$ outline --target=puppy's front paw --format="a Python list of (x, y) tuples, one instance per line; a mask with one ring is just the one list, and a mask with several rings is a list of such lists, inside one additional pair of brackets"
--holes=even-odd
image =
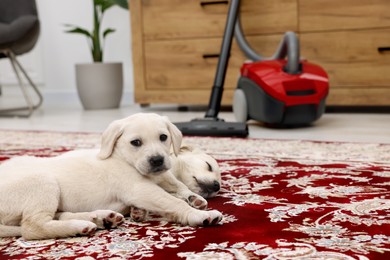
[(206, 200), (202, 197), (198, 195), (190, 195), (187, 200), (189, 205), (195, 208), (204, 210), (207, 209), (208, 204)]
[(71, 236), (87, 236), (91, 235), (96, 231), (97, 227), (97, 225), (89, 221), (81, 220), (69, 220), (69, 226), (71, 227), (70, 232), (70, 233), (66, 235)]
[(217, 225), (222, 219), (222, 213), (216, 210), (212, 210), (210, 211), (200, 211), (196, 214), (193, 214), (189, 216), (188, 220), (188, 224), (192, 226), (204, 226)]
[(214, 211), (209, 211), (209, 217), (203, 221), (203, 226), (216, 225), (222, 220), (222, 215), (219, 211), (213, 210)]
[(91, 223), (87, 225), (83, 228), (82, 229), (77, 235), (79, 235), (86, 236), (91, 235), (96, 231), (97, 227), (95, 224)]
[(124, 220), (124, 216), (121, 214), (114, 211), (108, 210), (97, 210), (93, 212), (92, 211), (91, 219), (92, 217), (91, 221), (95, 223), (99, 229), (107, 229), (114, 228), (121, 224)]
[(135, 207), (131, 207), (130, 210), (130, 216), (133, 221), (140, 222), (144, 221), (146, 218), (147, 212), (146, 210)]

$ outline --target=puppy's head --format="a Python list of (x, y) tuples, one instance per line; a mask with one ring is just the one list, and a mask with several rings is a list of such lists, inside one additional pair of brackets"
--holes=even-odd
[(220, 189), (221, 181), (221, 175), (219, 167), (217, 162), (214, 158), (197, 148), (187, 146), (183, 146), (180, 150), (180, 152), (177, 157), (177, 166), (174, 171), (175, 176), (182, 182), (192, 191), (200, 195), (205, 198), (210, 198), (216, 196)]
[(125, 161), (137, 169), (139, 173), (144, 175), (151, 174), (157, 174), (165, 171), (171, 168), (171, 163), (169, 155), (171, 145), (176, 155), (178, 153), (181, 145), (182, 135), (178, 128), (169, 121), (167, 117), (160, 116), (156, 114), (148, 113), (138, 113), (123, 119), (112, 122), (103, 133), (101, 147), (98, 157), (103, 160), (111, 157), (115, 157)]

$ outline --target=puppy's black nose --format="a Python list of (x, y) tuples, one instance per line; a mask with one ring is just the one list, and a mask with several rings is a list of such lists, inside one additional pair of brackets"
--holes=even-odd
[(219, 191), (220, 189), (220, 183), (218, 181), (214, 181), (212, 186), (212, 190), (215, 192)]
[(163, 165), (164, 163), (164, 157), (160, 156), (154, 156), (150, 158), (149, 161), (150, 165), (153, 167), (159, 167)]

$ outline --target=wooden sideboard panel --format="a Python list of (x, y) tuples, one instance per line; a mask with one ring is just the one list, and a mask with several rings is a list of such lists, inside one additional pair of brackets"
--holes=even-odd
[[(204, 3), (217, 2), (225, 2), (223, 1), (199, 0), (142, 0), (142, 20), (145, 40), (194, 38), (205, 37), (222, 37), (225, 25), (228, 8), (228, 3), (203, 5)], [(250, 35), (262, 33), (270, 33), (281, 32), (297, 29), (297, 4), (296, 0), (243, 0), (241, 6), (242, 20), (242, 24), (246, 34)]]
[[(172, 90), (168, 91), (158, 90), (143, 90), (141, 89), (137, 91), (136, 102), (140, 104), (158, 104), (165, 103), (169, 104), (196, 105), (207, 105), (209, 101), (210, 95), (210, 91), (200, 90), (195, 89), (190, 92), (181, 90)], [(223, 93), (222, 105), (231, 105), (233, 98), (233, 89), (225, 89)]]
[(369, 86), (386, 88), (390, 89), (390, 51), (386, 52), (379, 52), (377, 48), (390, 45), (390, 28), (388, 29), (339, 31), (333, 32), (309, 33), (301, 33), (300, 40), (302, 49), (301, 55), (311, 61), (319, 64), (327, 71), (330, 77), (330, 84), (332, 88), (346, 87), (350, 86), (357, 87), (365, 87)]
[(390, 106), (390, 89), (386, 88), (376, 87), (373, 86), (369, 88), (365, 87), (347, 87), (331, 88), (326, 103), (327, 105), (346, 106)]
[(299, 0), (299, 30), (303, 32), (308, 31), (348, 30), (355, 29), (380, 28), (390, 27), (390, 0)]
[[(219, 54), (221, 42), (221, 38), (205, 38), (203, 39), (180, 40), (164, 41), (150, 41), (145, 43), (146, 86), (148, 90), (181, 90), (190, 92), (196, 89), (201, 89), (211, 92), (211, 87), (214, 81), (218, 59), (215, 55)], [(233, 42), (231, 54), (224, 87), (227, 89), (235, 89), (237, 80), (239, 76), (240, 68), (246, 59), (239, 49), (235, 42)], [(271, 56), (276, 49), (283, 34), (279, 35), (257, 36), (247, 37), (250, 44), (267, 56)], [(205, 105), (209, 100), (205, 100)]]

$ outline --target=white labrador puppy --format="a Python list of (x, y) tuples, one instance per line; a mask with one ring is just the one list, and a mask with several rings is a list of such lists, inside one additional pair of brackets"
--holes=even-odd
[[(112, 122), (102, 135), (101, 150), (88, 150), (72, 151), (53, 158), (40, 158), (28, 156), (13, 158), (0, 165), (0, 237), (13, 236), (22, 236), (26, 239), (41, 239), (91, 234), (98, 228), (115, 227), (123, 221), (123, 214), (129, 212), (129, 206), (133, 206), (165, 216), (168, 220), (191, 226), (217, 224), (222, 218), (222, 214), (216, 210), (206, 211), (195, 208), (204, 208), (207, 203), (202, 197), (188, 189), (186, 185), (176, 179), (170, 170), (172, 166), (169, 153), (171, 145), (175, 154), (179, 153), (182, 137), (181, 133), (167, 118), (154, 114), (139, 114)], [(193, 207), (188, 204), (180, 198), (185, 198)]]
[[(186, 145), (181, 146), (178, 155), (171, 154), (171, 158), (172, 166), (171, 171), (176, 178), (183, 183), (193, 192), (200, 195), (205, 198), (211, 198), (216, 196), (220, 189), (221, 177), (220, 170), (217, 162), (214, 158), (200, 150), (199, 148)], [(172, 194), (177, 197), (186, 201), (194, 207), (205, 209), (208, 206), (204, 202), (190, 196), (185, 198), (173, 192)], [(135, 221), (142, 221), (146, 218), (147, 212), (146, 210), (134, 207), (131, 207), (131, 218)], [(195, 206), (194, 203), (198, 203)]]
[(200, 150), (198, 147), (184, 146), (181, 147), (178, 155), (171, 158), (173, 164), (172, 171), (176, 178), (185, 184), (189, 189), (205, 198), (210, 198), (215, 197), (220, 189), (221, 177), (220, 170), (217, 162), (214, 158)]

